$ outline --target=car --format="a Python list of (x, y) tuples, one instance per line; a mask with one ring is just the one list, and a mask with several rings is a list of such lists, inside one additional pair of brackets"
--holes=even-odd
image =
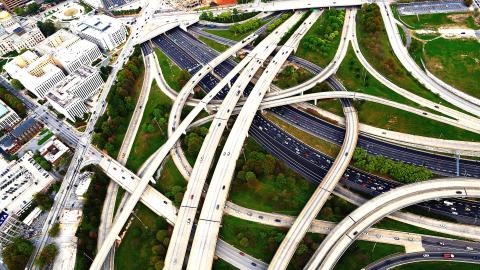
[(245, 253), (244, 252), (240, 252), (238, 253), (242, 256), (245, 256)]
[(443, 258), (453, 258), (456, 256), (454, 254), (448, 253), (444, 253), (443, 256)]
[(467, 250), (472, 251), (475, 250), (471, 247), (467, 246), (466, 249)]
[(429, 257), (429, 254), (423, 254), (423, 257)]
[(445, 244), (446, 243), (442, 242), (437, 243), (442, 246), (445, 246)]
[(254, 262), (251, 262), (251, 265), (255, 267), (258, 265)]
[(275, 222), (281, 222), (281, 220), (279, 219), (275, 219)]
[(399, 240), (399, 237), (394, 237), (395, 240)]

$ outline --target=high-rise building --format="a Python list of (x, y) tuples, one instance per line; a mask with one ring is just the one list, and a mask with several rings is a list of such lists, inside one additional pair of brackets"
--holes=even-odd
[(9, 11), (13, 12), (13, 9), (16, 7), (22, 6), (30, 1), (31, 0), (0, 0), (0, 4), (1, 2)]
[(9, 107), (2, 101), (0, 99), (0, 130), (8, 129), (12, 127), (16, 124), (21, 120), (19, 116)]
[(54, 58), (50, 55), (39, 56), (35, 53), (31, 51), (27, 51), (18, 56), (13, 60), (7, 63), (4, 67), (5, 71), (13, 78), (18, 80), (23, 84), (25, 88), (39, 97), (43, 98), (50, 90), (53, 86), (65, 77), (65, 75), (61, 69), (56, 66)]
[(63, 29), (61, 29), (37, 45), (36, 50), (42, 54), (51, 54), (56, 64), (65, 70), (65, 72), (70, 73), (74, 72), (75, 70), (84, 65), (89, 65), (94, 61), (101, 57), (101, 53), (97, 45), (87, 40), (84, 40), (70, 32)]
[(71, 30), (82, 38), (90, 41), (96, 44), (100, 47), (105, 51), (113, 50), (114, 49), (126, 41), (127, 36), (127, 32), (125, 26), (119, 20), (109, 16), (103, 15), (96, 15), (92, 16), (87, 16), (82, 18), (76, 22), (71, 24)]
[(9, 52), (14, 51), (20, 52), (25, 49), (30, 49), (34, 47), (45, 38), (35, 23), (26, 21), (28, 22), (21, 23), (14, 18), (11, 14), (6, 11), (0, 11), (0, 55), (3, 55)]
[(83, 115), (89, 111), (85, 103), (85, 101), (95, 95), (98, 91), (103, 83), (103, 81), (98, 71), (94, 68), (86, 66), (82, 66), (66, 77), (56, 85), (51, 92), (46, 95), (46, 97), (54, 109), (72, 121), (77, 120), (74, 118), (83, 118)]

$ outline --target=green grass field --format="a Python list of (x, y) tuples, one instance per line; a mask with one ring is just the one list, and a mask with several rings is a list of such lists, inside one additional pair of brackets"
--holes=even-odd
[(434, 40), (430, 41), (425, 44), (424, 57), (428, 70), (447, 83), (466, 93), (475, 97), (480, 98), (480, 44), (477, 40), (458, 39), (454, 40), (439, 38)]
[(383, 258), (392, 254), (404, 252), (404, 247), (392, 245), (362, 241), (355, 241), (346, 251), (338, 262), (334, 269), (334, 270), (359, 269), (366, 266), (371, 263)]
[(474, 21), (474, 14), (471, 12), (464, 13), (448, 13), (426, 14), (415, 16), (417, 15), (400, 16), (400, 19), (410, 27), (414, 29), (436, 29), (440, 27), (465, 27), (475, 29), (479, 29), (480, 25)]
[(210, 39), (206, 38), (202, 36), (198, 36), (198, 39), (215, 50), (219, 52), (223, 52), (229, 48), (228, 46), (224, 45)]
[(179, 67), (164, 54), (160, 49), (156, 48), (155, 47), (155, 52), (160, 65), (161, 71), (162, 69), (163, 76), (170, 87), (176, 91), (180, 91), (183, 85), (179, 83), (182, 71)]
[(154, 109), (159, 106), (171, 106), (172, 102), (160, 89), (157, 84), (153, 82), (145, 109), (138, 132), (131, 150), (130, 157), (127, 163), (127, 168), (128, 168), (136, 172), (147, 158), (152, 154), (166, 141), (167, 135), (167, 130), (160, 130), (156, 125), (153, 132), (148, 132), (142, 127), (148, 123), (152, 122), (152, 114)]

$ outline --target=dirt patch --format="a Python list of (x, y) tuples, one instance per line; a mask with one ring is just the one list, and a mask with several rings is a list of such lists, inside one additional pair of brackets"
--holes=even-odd
[(444, 66), (443, 65), (439, 59), (440, 58), (433, 57), (428, 60), (427, 61), (427, 65), (429, 70), (433, 72), (434, 71), (444, 70)]
[(447, 18), (448, 18), (456, 23), (464, 23), (466, 19), (471, 15), (469, 14), (450, 14), (452, 15), (448, 15)]

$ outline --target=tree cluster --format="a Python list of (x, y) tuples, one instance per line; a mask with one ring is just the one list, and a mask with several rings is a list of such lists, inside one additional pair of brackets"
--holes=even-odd
[(280, 25), (284, 22), (290, 17), (292, 13), (285, 13), (287, 14), (283, 14), (281, 17), (270, 24), (268, 26), (266, 30), (267, 30), (267, 33), (270, 33)]
[(26, 239), (22, 238), (15, 238), (11, 243), (6, 245), (2, 252), (2, 256), (5, 263), (10, 270), (23, 270), (26, 266), (29, 259), (34, 249), (33, 243)]
[(105, 81), (109, 78), (108, 77), (112, 71), (114, 69), (110, 66), (104, 66), (100, 67), (100, 74), (103, 80)]
[(243, 34), (251, 31), (258, 28), (262, 25), (262, 21), (259, 19), (255, 19), (239, 24), (240, 23), (235, 23), (235, 24), (229, 27), (229, 31), (235, 34)]
[(57, 30), (54, 24), (51, 20), (46, 20), (45, 22), (39, 21), (37, 21), (37, 26), (45, 37), (47, 37), (55, 33)]
[(361, 25), (362, 29), (364, 32), (372, 34), (381, 31), (383, 23), (380, 11), (379, 6), (372, 4), (370, 5), (363, 5), (359, 13), (358, 14), (358, 20)]
[(366, 150), (357, 147), (353, 156), (354, 166), (366, 171), (372, 173), (376, 172), (381, 174), (390, 176), (393, 179), (399, 181), (403, 183), (410, 183), (428, 180), (428, 179), (432, 178), (433, 174), (431, 171), (424, 167), (407, 164), (403, 162), (399, 161), (394, 161), (386, 158), (382, 156), (375, 156), (368, 154)]
[(198, 154), (202, 145), (204, 139), (208, 132), (208, 128), (204, 127), (196, 127), (189, 132), (187, 134), (183, 139), (183, 143), (186, 147), (186, 154), (192, 157), (196, 157)]
[(26, 116), (26, 109), (24, 105), (21, 100), (16, 97), (7, 91), (4, 87), (0, 85), (0, 99), (4, 102), (16, 112), (22, 118)]
[(48, 265), (50, 265), (54, 262), (56, 257), (58, 253), (58, 249), (56, 245), (52, 243), (45, 246), (40, 253), (37, 259), (36, 264), (42, 268)]
[(325, 56), (331, 47), (334, 40), (340, 35), (345, 13), (342, 10), (330, 9), (325, 11), (324, 12), (325, 20), (323, 26), (318, 28), (311, 34), (307, 34), (304, 39), (303, 45), (307, 50), (316, 51)]
[(118, 72), (116, 83), (112, 86), (107, 98), (108, 106), (105, 113), (98, 120), (95, 127), (95, 133), (92, 138), (93, 143), (100, 148), (105, 150), (112, 156), (116, 156), (121, 142), (121, 136), (128, 126), (128, 119), (135, 108), (136, 84), (137, 80), (142, 80), (141, 74), (144, 68), (140, 49), (137, 45), (132, 55), (121, 71)]
[(24, 7), (15, 7), (14, 9), (14, 13), (19, 16), (28, 16), (36, 14), (39, 12), (41, 6), (35, 2), (31, 2), (31, 3)]
[(22, 83), (18, 80), (16, 79), (12, 79), (11, 82), (12, 87), (16, 90), (19, 91), (24, 89), (24, 87)]
[(200, 16), (200, 20), (202, 20), (220, 23), (233, 23), (241, 21), (246, 20), (255, 16), (259, 13), (257, 12), (240, 12), (235, 8), (234, 7), (233, 11), (227, 10), (229, 11), (223, 12), (215, 16), (211, 11), (209, 12), (205, 12), (204, 10)]
[(60, 231), (60, 225), (57, 221), (51, 228), (48, 233), (49, 233), (49, 236), (54, 237), (58, 236), (58, 235)]
[(97, 246), (97, 234), (99, 225), (103, 202), (105, 198), (107, 187), (110, 181), (110, 179), (105, 174), (95, 167), (87, 168), (94, 172), (91, 183), (86, 193), (84, 194), (85, 200), (82, 210), (83, 214), (81, 222), (77, 230), (76, 235), (78, 238), (77, 260), (75, 269), (88, 269), (91, 262), (84, 254), (91, 258), (94, 258)]
[(51, 208), (53, 204), (53, 200), (50, 196), (48, 192), (39, 192), (34, 195), (33, 200), (38, 206), (40, 209), (45, 211), (50, 209)]
[(122, 10), (113, 10), (111, 11), (113, 15), (130, 15), (139, 14), (141, 10), (141, 7), (140, 7), (136, 9)]

